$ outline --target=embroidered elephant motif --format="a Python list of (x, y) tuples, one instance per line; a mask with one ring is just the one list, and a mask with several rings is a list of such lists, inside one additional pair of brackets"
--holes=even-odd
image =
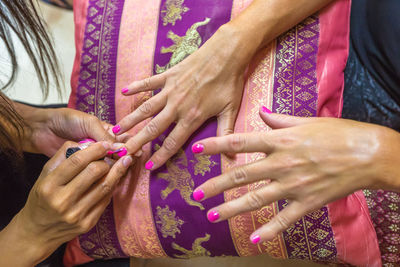
[(210, 22), (210, 18), (207, 18), (203, 21), (195, 23), (187, 30), (186, 35), (181, 37), (177, 35), (171, 31), (168, 32), (167, 37), (175, 43), (169, 47), (162, 47), (161, 50), (162, 54), (168, 53), (172, 53), (171, 59), (167, 65), (163, 66), (156, 65), (156, 73), (161, 73), (174, 66), (185, 59), (188, 56), (196, 51), (201, 46), (202, 40), (200, 35), (197, 30), (198, 27), (206, 25)]
[(194, 182), (191, 175), (187, 169), (188, 165), (188, 161), (185, 153), (183, 149), (180, 149), (178, 153), (171, 159), (166, 162), (167, 173), (158, 173), (157, 176), (159, 178), (165, 180), (169, 182), (168, 187), (161, 191), (161, 197), (164, 201), (168, 196), (169, 194), (175, 190), (179, 191), (181, 196), (185, 201), (189, 205), (198, 207), (202, 210), (205, 210), (202, 204), (191, 199), (191, 197), (194, 187)]
[(174, 242), (172, 244), (172, 248), (179, 251), (183, 253), (183, 255), (174, 255), (174, 257), (179, 258), (185, 259), (197, 257), (207, 257), (211, 256), (211, 254), (208, 250), (201, 246), (202, 243), (209, 241), (211, 235), (207, 234), (206, 233), (205, 237), (198, 238), (193, 242), (191, 250), (186, 249), (178, 245)]

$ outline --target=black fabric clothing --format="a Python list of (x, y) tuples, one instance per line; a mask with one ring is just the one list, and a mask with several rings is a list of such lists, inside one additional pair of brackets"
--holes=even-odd
[(400, 45), (398, 44), (400, 39), (400, 0), (384, 0), (380, 1), (370, 0), (353, 0), (352, 4), (350, 32), (350, 51), (345, 73), (344, 103), (342, 117), (367, 122), (383, 125), (394, 129), (400, 132)]
[(351, 30), (351, 40), (354, 50), (362, 64), (379, 85), (400, 105), (400, 47), (399, 43), (400, 39), (400, 0), (352, 0)]

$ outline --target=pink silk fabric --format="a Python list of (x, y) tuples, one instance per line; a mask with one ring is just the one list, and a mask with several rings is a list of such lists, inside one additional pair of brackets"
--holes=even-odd
[[(155, 1), (126, 1), (123, 12), (118, 48), (119, 54), (117, 61), (116, 89), (115, 93), (116, 111), (116, 121), (120, 120), (150, 97), (150, 93), (143, 93), (130, 97), (121, 96), (119, 89), (134, 81), (142, 79), (152, 75), (154, 53), (157, 35), (158, 17), (153, 15), (159, 10), (160, 0)], [(341, 113), (343, 88), (343, 72), (347, 61), (349, 29), (350, 0), (337, 0), (319, 13), (320, 36), (317, 60), (318, 116), (340, 117)], [(137, 257), (167, 257), (157, 239), (146, 226), (154, 224), (149, 199), (143, 196), (148, 196), (149, 174), (137, 166), (120, 185), (114, 195), (114, 213), (118, 237), (126, 254)], [(344, 262), (359, 266), (381, 266), (380, 254), (376, 235), (369, 216), (368, 209), (362, 193), (357, 193), (328, 205), (329, 216), (336, 243), (338, 257)], [(276, 43), (260, 52), (249, 67), (249, 73), (256, 73), (249, 76), (245, 88), (242, 106), (237, 119), (235, 132), (243, 132), (267, 130), (258, 118), (250, 116), (249, 110), (258, 108), (260, 103), (272, 108), (272, 93), (265, 92), (254, 96), (253, 89), (259, 86), (259, 75), (264, 75), (263, 86), (271, 89), (273, 82), (274, 62), (273, 53)], [(73, 92), (78, 86), (81, 57), (80, 51), (83, 47), (88, 1), (74, 1), (75, 38), (77, 52), (71, 80)], [(69, 243), (64, 261), (67, 267), (94, 260), (83, 252), (77, 239)], [(270, 253), (273, 257), (286, 258), (283, 237), (278, 237), (269, 247), (259, 248), (249, 254)], [(225, 170), (233, 166), (250, 162), (255, 158), (248, 155), (240, 155), (235, 163), (225, 158), (222, 159), (222, 169)], [(250, 4), (252, 0), (234, 0), (232, 11), (232, 18), (236, 16)], [(150, 145), (144, 147), (144, 154), (138, 166), (142, 166), (150, 154)], [(237, 243), (244, 242), (242, 246), (247, 246), (249, 233), (241, 233), (246, 240), (237, 239)], [(137, 133), (148, 121), (135, 126), (131, 133)], [(76, 95), (72, 94), (69, 105), (73, 108), (76, 101)], [(228, 191), (225, 195), (225, 200), (234, 199)], [(141, 12), (141, 15), (130, 16), (130, 12)], [(130, 182), (141, 176), (135, 186)], [(272, 216), (277, 213), (278, 207), (274, 206)], [(229, 221), (231, 227), (235, 226), (235, 219)], [(263, 98), (262, 103), (253, 101)], [(360, 242), (360, 237), (366, 239)], [(346, 216), (342, 216), (345, 210)], [(155, 245), (148, 247), (150, 243)], [(367, 254), (368, 258), (363, 257)]]

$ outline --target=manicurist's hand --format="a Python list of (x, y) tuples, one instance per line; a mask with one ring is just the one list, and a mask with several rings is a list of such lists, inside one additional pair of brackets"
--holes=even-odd
[(72, 142), (67, 142), (62, 147), (45, 166), (40, 176), (31, 191), (25, 206), (14, 218), (10, 224), (0, 233), (0, 248), (1, 262), (8, 266), (33, 266), (51, 254), (58, 246), (91, 229), (96, 223), (111, 199), (113, 191), (121, 178), (132, 164), (132, 156), (124, 156), (114, 163), (110, 158), (104, 158), (112, 145), (106, 142), (93, 143), (87, 148), (77, 152), (67, 159), (65, 157), (66, 150), (70, 147), (78, 146)]
[(242, 213), (258, 209), (275, 201), (287, 198), (291, 203), (268, 223), (253, 233), (250, 238), (255, 243), (272, 239), (276, 235), (289, 227), (306, 214), (319, 208), (326, 204), (360, 189), (383, 189), (400, 190), (400, 134), (388, 128), (349, 120), (329, 118), (301, 118), (270, 113), (265, 107), (259, 112), (263, 120), (273, 130), (266, 132), (236, 134), (228, 136), (205, 139), (197, 143), (194, 151), (205, 154), (213, 154), (231, 152), (239, 153), (250, 152), (262, 152), (267, 155), (264, 159), (233, 169), (217, 177), (210, 179), (194, 191), (194, 198), (200, 201), (212, 197), (229, 189), (263, 180), (270, 179), (270, 183), (235, 200), (223, 204), (210, 210), (207, 215), (209, 220), (213, 222), (218, 222)]
[(53, 156), (65, 142), (70, 140), (79, 141), (89, 138), (99, 141), (115, 142), (116, 140), (110, 129), (111, 125), (101, 121), (96, 117), (83, 112), (67, 108), (47, 109), (36, 108), (21, 104), (15, 102), (15, 107), (24, 119), (26, 124), (24, 131), (23, 150), (29, 152), (46, 154), (48, 156)]

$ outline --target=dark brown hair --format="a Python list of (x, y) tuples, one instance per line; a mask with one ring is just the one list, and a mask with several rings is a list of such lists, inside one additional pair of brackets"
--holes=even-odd
[[(11, 63), (11, 72), (7, 80), (1, 85), (1, 91), (8, 88), (15, 82), (19, 68), (16, 56), (15, 47), (12, 40), (12, 32), (15, 35), (26, 51), (35, 69), (44, 98), (47, 99), (51, 81), (61, 95), (60, 87), (62, 78), (58, 62), (53, 47), (53, 43), (46, 30), (45, 24), (41, 18), (35, 6), (38, 0), (0, 0), (0, 37), (8, 53), (8, 58)], [(9, 150), (21, 150), (20, 141), (23, 136), (25, 123), (22, 118), (14, 109), (11, 101), (0, 91), (0, 150), (6, 152)]]

